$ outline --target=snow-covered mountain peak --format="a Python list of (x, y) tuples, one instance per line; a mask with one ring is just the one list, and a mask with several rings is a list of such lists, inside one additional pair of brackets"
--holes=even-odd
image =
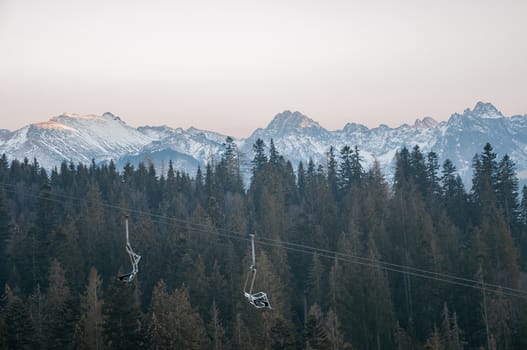
[(109, 119), (107, 120), (112, 120), (121, 121), (121, 118), (118, 116), (117, 116), (110, 112), (105, 112), (104, 114), (103, 112), (102, 118)]
[(61, 118), (83, 119), (101, 119), (101, 116), (100, 116), (93, 114), (85, 114), (69, 113), (65, 112), (58, 116), (51, 119), (54, 120)]
[(436, 127), (438, 124), (438, 122), (432, 118), (430, 117), (424, 117), (422, 120), (418, 119), (415, 121), (413, 126), (414, 128), (423, 129), (427, 129)]
[(315, 121), (311, 119), (297, 111), (293, 112), (287, 110), (283, 112), (276, 115), (270, 123), (267, 128), (267, 130), (282, 131), (289, 131), (297, 129), (316, 128), (321, 128), (321, 126)]
[[(486, 142), (490, 142), (499, 154), (507, 153), (513, 157), (523, 178), (527, 176), (527, 115), (518, 115), (506, 119), (491, 103), (478, 102), (473, 109), (467, 109), (462, 113), (454, 113), (448, 121), (438, 123), (428, 116), (412, 123), (393, 128), (383, 124), (371, 129), (361, 124), (349, 123), (341, 130), (329, 131), (299, 112), (285, 111), (276, 115), (266, 128), (256, 129), (249, 138), (234, 139), (242, 156), (251, 160), (254, 143), (259, 137), (268, 145), (272, 138), (277, 149), (296, 167), (300, 161), (305, 162), (311, 159), (323, 165), (326, 160), (329, 148), (341, 149), (344, 145), (358, 145), (366, 169), (376, 160), (380, 161), (388, 179), (392, 176), (394, 155), (400, 147), (418, 145), (424, 153), (434, 149), (441, 161), (447, 158), (452, 160), (464, 180), (468, 181), (471, 174), (471, 160)], [(147, 158), (155, 160), (159, 169), (165, 169), (163, 165), (172, 159), (177, 167), (191, 173), (211, 160), (221, 156), (227, 135), (191, 127), (187, 129), (164, 126), (147, 126), (136, 128), (128, 125), (113, 113), (105, 113), (100, 116), (65, 113), (46, 122), (28, 125), (16, 131), (0, 130), (0, 154), (5, 153), (11, 158), (35, 157), (43, 167), (51, 168), (64, 160), (83, 163), (107, 161), (113, 159), (122, 166), (126, 161), (139, 162)], [(244, 171), (251, 172), (248, 166)]]
[(503, 114), (494, 106), (490, 103), (486, 103), (479, 101), (475, 106), (473, 110), (467, 109), (464, 111), (464, 115), (472, 115), (480, 118), (489, 119), (502, 118)]
[(364, 125), (353, 122), (352, 123), (348, 123), (344, 126), (343, 130), (345, 133), (358, 132), (366, 132), (369, 130), (368, 127), (364, 126)]
[[(192, 126), (186, 130), (186, 132), (195, 137), (203, 137), (210, 140), (214, 140), (215, 142), (219, 142), (221, 143), (225, 141), (226, 137), (226, 136), (216, 132), (199, 129)], [(232, 138), (235, 139), (237, 138)]]
[(147, 136), (153, 139), (161, 140), (167, 137), (169, 137), (173, 135), (181, 130), (180, 128), (176, 129), (173, 128), (166, 125), (158, 126), (152, 126), (148, 125), (146, 126), (142, 126), (137, 128), (138, 131)]
[(38, 129), (47, 129), (56, 130), (73, 131), (73, 132), (77, 131), (76, 129), (59, 122), (55, 120), (51, 119), (50, 121), (32, 124), (32, 126)]
[(106, 112), (101, 115), (91, 114), (65, 113), (62, 113), (61, 115), (51, 118), (51, 121), (54, 121), (66, 123), (73, 123), (77, 122), (84, 123), (86, 122), (89, 123), (93, 121), (103, 121), (101, 120), (110, 121), (117, 121), (124, 125), (121, 119), (117, 116), (110, 112)]

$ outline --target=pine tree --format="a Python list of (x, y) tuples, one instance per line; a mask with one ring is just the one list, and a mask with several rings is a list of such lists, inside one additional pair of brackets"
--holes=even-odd
[(2, 310), (3, 318), (3, 323), (6, 327), (4, 331), (6, 338), (6, 344), (8, 349), (32, 349), (35, 344), (33, 342), (34, 329), (32, 328), (32, 324), (29, 313), (23, 300), (6, 284), (4, 295), (4, 302), (5, 306)]
[(469, 224), (470, 220), (467, 208), (467, 195), (461, 178), (451, 160), (447, 159), (443, 164), (442, 175), (440, 180), (443, 196), (443, 200), (446, 212), (451, 220), (455, 224), (460, 228), (463, 228)]
[(485, 215), (484, 208), (490, 208), (495, 206), (496, 201), (495, 182), (497, 165), (496, 158), (496, 153), (494, 153), (491, 145), (487, 143), (484, 148), (484, 152), (480, 155), (476, 154), (473, 160), (473, 164), (474, 174), (472, 180), (472, 189), (471, 193), (473, 201), (478, 209), (479, 219)]
[(247, 219), (246, 211), (247, 211), (245, 198), (239, 193), (232, 194), (230, 193), (225, 196), (224, 206), (225, 228), (234, 232), (246, 232), (248, 224)]
[(323, 297), (326, 295), (325, 290), (326, 283), (324, 278), (325, 274), (324, 268), (317, 254), (315, 252), (313, 255), (312, 264), (308, 273), (307, 279), (309, 300), (312, 303), (316, 303), (321, 305), (325, 305), (327, 300)]
[(215, 300), (214, 299), (212, 305), (210, 309), (210, 320), (208, 328), (209, 334), (211, 341), (211, 349), (216, 350), (225, 350), (229, 348), (225, 336), (225, 331), (222, 325), (221, 319), (220, 318), (220, 314)]
[(413, 349), (413, 341), (405, 330), (405, 329), (401, 327), (399, 321), (396, 321), (396, 323), (394, 329), (394, 338), (397, 350), (400, 350)]
[(146, 338), (147, 342), (146, 347), (149, 350), (161, 350), (171, 348), (171, 342), (169, 338), (168, 331), (164, 327), (159, 321), (155, 313), (156, 312), (152, 312), (149, 320), (148, 327), (146, 331)]
[(433, 197), (438, 196), (441, 192), (439, 184), (439, 171), (440, 167), (437, 153), (432, 151), (427, 154), (426, 168), (427, 180), (429, 184), (430, 188), (428, 192)]
[[(342, 325), (344, 340), (351, 341), (353, 337), (359, 336), (362, 320), (360, 316), (356, 317), (360, 312), (358, 310), (363, 308), (361, 296), (362, 283), (358, 265), (347, 263), (342, 263), (336, 258), (330, 271), (329, 280), (330, 291), (329, 296), (331, 309), (335, 310)], [(345, 233), (341, 233), (337, 245), (339, 254), (348, 255), (357, 255), (357, 242), (352, 240), (349, 234)]]
[(511, 328), (512, 318), (512, 301), (503, 294), (503, 290), (500, 288), (497, 293), (488, 295), (490, 296), (486, 299), (487, 303), (487, 308), (489, 328), (490, 333), (495, 340), (498, 349), (509, 349), (512, 344), (512, 332)]
[(335, 154), (335, 150), (333, 146), (331, 146), (327, 154), (327, 178), (329, 186), (334, 198), (337, 198), (339, 189), (338, 188), (338, 163)]
[(386, 273), (377, 262), (379, 261), (379, 255), (374, 240), (370, 238), (367, 245), (368, 253), (368, 260), (374, 263), (372, 267), (362, 269), (362, 278), (364, 291), (360, 302), (363, 306), (365, 310), (361, 318), (364, 325), (363, 336), (366, 340), (369, 348), (389, 348), (393, 345), (390, 333), (395, 318), (388, 280)]
[(411, 176), (412, 182), (416, 185), (419, 192), (424, 196), (428, 193), (428, 174), (424, 156), (420, 149), (418, 145), (415, 145), (412, 150), (409, 161), (411, 170)]
[(328, 339), (328, 336), (325, 327), (324, 328), (323, 316), (319, 306), (317, 304), (313, 304), (310, 308), (307, 319), (305, 325), (305, 329), (304, 334), (306, 347), (319, 350), (331, 349), (331, 345)]
[(170, 305), (173, 309), (175, 326), (171, 331), (171, 338), (175, 347), (183, 349), (203, 349), (208, 348), (208, 342), (204, 322), (197, 312), (191, 307), (189, 294), (187, 289), (177, 289), (170, 295)]
[[(4, 190), (0, 188), (0, 290), (3, 289), (8, 280), (10, 267), (10, 260), (8, 256), (8, 247), (10, 235), (10, 215), (6, 206), (5, 202), (6, 198), (5, 197)], [(0, 173), (2, 173), (2, 169), (0, 166)]]
[(76, 335), (75, 348), (90, 350), (96, 350), (104, 348), (102, 329), (103, 323), (102, 308), (103, 304), (102, 295), (102, 281), (94, 266), (89, 271), (88, 281), (84, 293), (81, 297), (81, 316), (76, 328)]
[(198, 307), (200, 314), (206, 314), (208, 310), (207, 309), (207, 305), (209, 305), (208, 285), (206, 269), (205, 264), (200, 254), (196, 258), (189, 276), (186, 280), (188, 281), (189, 289), (190, 300), (191, 304), (198, 305)]
[(511, 230), (515, 229), (519, 204), (517, 199), (519, 194), (518, 191), (518, 180), (516, 176), (515, 164), (506, 153), (498, 164), (496, 172), (496, 186), (497, 206), (502, 212), (507, 225), (508, 225)]
[(273, 323), (270, 330), (270, 335), (271, 341), (270, 348), (273, 350), (293, 350), (297, 348), (293, 331), (291, 327), (286, 320), (281, 316), (277, 316), (279, 317), (274, 318)]
[(299, 162), (298, 168), (297, 171), (297, 187), (301, 198), (304, 197), (305, 193), (306, 185), (306, 171), (305, 173), (303, 162)]
[(50, 186), (46, 182), (41, 186), (39, 200), (37, 206), (37, 215), (34, 226), (28, 231), (31, 242), (31, 274), (34, 288), (38, 284), (45, 289), (47, 285), (46, 277), (50, 262), (51, 250), (51, 238), (53, 231), (57, 229), (58, 213), (59, 209), (56, 201), (50, 200), (52, 191)]
[(38, 283), (34, 291), (27, 299), (27, 303), (32, 324), (32, 329), (34, 330), (33, 343), (39, 347), (46, 348), (47, 346), (46, 341), (49, 318), (46, 311), (46, 295), (41, 292), (40, 286)]
[(339, 186), (342, 192), (346, 193), (350, 190), (353, 179), (353, 151), (351, 147), (345, 144), (340, 151), (340, 166), (338, 172)]
[(413, 176), (411, 163), (410, 160), (410, 154), (407, 148), (403, 147), (400, 151), (396, 152), (395, 158), (396, 162), (394, 177), (393, 181), (393, 185), (395, 189), (399, 189), (399, 187), (403, 187), (407, 186), (410, 181), (412, 181), (412, 176)]
[(52, 260), (49, 272), (49, 284), (44, 312), (47, 316), (46, 338), (48, 339), (47, 348), (52, 349), (66, 349), (71, 348), (72, 338), (74, 331), (74, 318), (70, 291), (65, 278), (65, 273), (60, 264), (57, 260)]
[(350, 345), (344, 343), (344, 339), (341, 328), (340, 322), (335, 311), (331, 309), (327, 312), (325, 324), (326, 331), (330, 345), (332, 350), (337, 350), (342, 349), (345, 347), (349, 349)]
[(52, 251), (54, 252), (53, 256), (55, 256), (62, 266), (66, 267), (65, 274), (72, 291), (80, 291), (84, 283), (83, 278), (84, 278), (85, 266), (84, 256), (79, 243), (79, 234), (73, 213), (67, 213), (62, 223), (56, 231), (54, 231), (51, 238), (52, 242)]
[(462, 350), (464, 342), (462, 338), (462, 333), (459, 327), (457, 319), (457, 315), (454, 311), (453, 314), (451, 318), (451, 325), (450, 342), (451, 348), (449, 349), (456, 350)]
[(253, 161), (252, 160), (253, 170), (253, 179), (255, 174), (255, 173), (263, 169), (263, 166), (268, 162), (267, 157), (265, 154), (265, 144), (263, 140), (259, 138), (259, 140), (258, 138), (253, 146), (253, 151), (255, 155)]
[(209, 345), (204, 323), (198, 313), (192, 308), (188, 291), (186, 288), (176, 289), (172, 293), (168, 293), (165, 282), (161, 280), (156, 285), (152, 294), (152, 300), (150, 306), (150, 321), (148, 329), (148, 340), (152, 348), (161, 348), (165, 345), (171, 348), (192, 349), (205, 349)]
[(149, 322), (147, 332), (147, 337), (148, 347), (151, 349), (160, 349), (174, 347), (170, 332), (175, 326), (172, 306), (170, 303), (169, 295), (167, 291), (167, 287), (164, 281), (160, 279), (155, 286), (152, 293), (152, 298), (150, 303), (149, 318)]
[(437, 350), (450, 349), (444, 347), (442, 338), (436, 326), (434, 325), (433, 331), (432, 335), (428, 338), (425, 345), (425, 349), (428, 350)]
[(283, 162), (284, 159), (283, 158), (279, 153), (276, 148), (274, 144), (274, 140), (271, 138), (270, 142), (269, 151), (269, 163), (274, 166), (279, 166), (281, 162)]
[[(115, 251), (120, 251), (119, 258), (119, 262), (128, 261), (124, 248), (125, 242), (124, 225), (120, 227), (121, 230), (111, 231), (108, 226), (109, 220), (107, 222), (100, 190), (97, 183), (90, 183), (85, 202), (81, 205), (80, 216), (78, 220), (79, 236), (80, 245), (83, 249), (85, 253), (87, 263), (91, 265), (96, 266), (103, 279), (109, 280), (116, 275), (119, 264), (115, 258), (116, 256)], [(117, 250), (117, 245), (114, 245), (117, 240), (122, 243), (119, 244), (120, 250)], [(112, 231), (112, 235), (107, 233)], [(133, 176), (128, 174), (127, 177)]]
[(127, 284), (122, 284), (122, 282), (114, 281), (105, 294), (105, 301), (103, 305), (103, 337), (105, 344), (104, 348), (112, 349), (130, 349), (139, 348), (142, 343), (143, 332), (141, 319), (142, 317), (139, 307), (138, 301), (135, 295), (135, 283)]
[(233, 326), (233, 334), (232, 338), (233, 348), (238, 349), (246, 349), (253, 348), (254, 346), (251, 332), (244, 321), (242, 317), (241, 313), (236, 313)]
[[(212, 266), (211, 271), (208, 276), (208, 283), (209, 291), (213, 298), (213, 302), (218, 309), (218, 312), (222, 315), (224, 320), (229, 320), (232, 316), (232, 307), (231, 303), (233, 294), (239, 291), (238, 289), (231, 286), (229, 284), (221, 270), (220, 265), (216, 259)], [(229, 251), (227, 246), (227, 251)]]

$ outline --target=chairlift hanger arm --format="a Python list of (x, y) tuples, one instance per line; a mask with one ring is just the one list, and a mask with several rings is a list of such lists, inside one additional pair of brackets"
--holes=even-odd
[(118, 280), (126, 282), (131, 282), (135, 277), (138, 272), (138, 264), (141, 258), (141, 256), (134, 252), (131, 246), (129, 239), (128, 216), (125, 216), (125, 222), (126, 242), (125, 249), (129, 256), (132, 267), (132, 271), (126, 274), (118, 276)]
[[(262, 308), (267, 308), (272, 309), (270, 302), (266, 293), (262, 292), (253, 293), (253, 290), (256, 277), (257, 270), (256, 268), (255, 253), (254, 234), (251, 234), (251, 249), (252, 263), (249, 270), (245, 283), (244, 288), (244, 296), (248, 299), (249, 303), (259, 309)], [(251, 273), (252, 277), (251, 284), (248, 291), (247, 288), (248, 283)]]

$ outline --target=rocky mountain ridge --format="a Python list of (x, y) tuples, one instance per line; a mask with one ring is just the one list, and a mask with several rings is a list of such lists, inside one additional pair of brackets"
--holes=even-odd
[[(447, 121), (439, 122), (430, 117), (416, 120), (413, 125), (404, 124), (395, 128), (382, 125), (371, 129), (361, 124), (347, 123), (342, 130), (328, 131), (317, 122), (298, 112), (285, 111), (276, 115), (266, 127), (255, 130), (248, 138), (234, 140), (238, 146), (244, 171), (248, 171), (253, 154), (252, 146), (259, 137), (268, 145), (272, 138), (278, 151), (296, 167), (300, 161), (307, 163), (311, 158), (315, 163), (325, 165), (329, 148), (333, 146), (337, 153), (345, 145), (358, 146), (365, 169), (372, 165), (374, 160), (378, 160), (387, 177), (391, 178), (395, 153), (403, 147), (413, 148), (417, 144), (423, 152), (433, 151), (437, 153), (441, 162), (448, 158), (452, 160), (463, 178), (468, 181), (471, 176), (471, 164), (474, 154), (480, 153), (485, 143), (490, 141), (498, 155), (509, 154), (516, 163), (519, 177), (527, 179), (527, 115), (506, 117), (490, 103), (478, 102), (473, 109), (466, 109), (462, 114), (454, 113)], [(4, 153), (11, 159), (36, 158), (41, 166), (51, 169), (64, 161), (76, 163), (107, 162), (113, 159), (119, 169), (127, 163), (137, 164), (142, 161), (153, 162), (159, 171), (165, 171), (169, 160), (173, 161), (176, 168), (194, 175), (198, 166), (204, 167), (207, 163), (220, 158), (224, 148), (223, 144), (228, 135), (192, 128), (186, 129), (163, 126), (145, 126), (133, 128), (111, 113), (105, 113), (101, 116), (70, 114), (64, 113), (45, 122), (28, 125), (16, 131), (0, 130), (0, 153)]]

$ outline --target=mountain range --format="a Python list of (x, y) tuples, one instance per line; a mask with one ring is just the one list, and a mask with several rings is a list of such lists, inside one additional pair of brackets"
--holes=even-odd
[[(317, 122), (298, 112), (285, 111), (276, 115), (266, 127), (257, 129), (247, 138), (234, 139), (240, 152), (242, 167), (247, 179), (253, 155), (252, 146), (259, 137), (268, 145), (272, 139), (278, 151), (296, 167), (301, 160), (306, 165), (310, 158), (317, 164), (325, 165), (329, 148), (333, 146), (337, 153), (345, 145), (358, 146), (366, 170), (378, 159), (387, 178), (391, 179), (395, 153), (403, 147), (411, 148), (418, 145), (423, 152), (435, 151), (441, 162), (448, 158), (452, 161), (467, 184), (472, 176), (472, 158), (477, 153), (481, 153), (485, 143), (490, 142), (499, 158), (507, 153), (516, 164), (519, 179), (527, 178), (527, 115), (505, 116), (490, 103), (478, 102), (473, 109), (467, 108), (462, 114), (454, 113), (447, 121), (437, 122), (429, 117), (418, 119), (412, 125), (406, 124), (393, 128), (383, 125), (371, 129), (361, 124), (349, 123), (340, 130), (330, 131), (320, 126)], [(135, 165), (141, 162), (153, 162), (158, 172), (165, 172), (169, 160), (173, 161), (175, 168), (186, 172), (193, 176), (200, 165), (203, 169), (208, 162), (220, 159), (227, 135), (194, 128), (183, 129), (164, 126), (144, 126), (136, 128), (129, 126), (120, 118), (110, 113), (100, 115), (84, 115), (64, 113), (44, 122), (32, 124), (14, 131), (0, 129), (0, 154), (5, 153), (9, 159), (36, 158), (41, 166), (50, 169), (60, 165), (63, 161), (88, 164), (94, 161), (99, 164), (113, 159), (119, 170), (128, 162)]]

